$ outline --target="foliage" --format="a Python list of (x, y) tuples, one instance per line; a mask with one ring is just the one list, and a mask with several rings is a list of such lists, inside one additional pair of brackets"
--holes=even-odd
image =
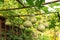
[(39, 38), (39, 40), (50, 40), (50, 38), (48, 36), (44, 35), (40, 35)]
[[(6, 19), (6, 23), (5, 23), (6, 25), (11, 25), (13, 26), (16, 25), (16, 26), (19, 26), (19, 27), (21, 29), (20, 31), (21, 31), (21, 33), (18, 38), (18, 36), (14, 34), (13, 36), (12, 34), (9, 34), (10, 35), (10, 38), (14, 38), (11, 40), (20, 39), (20, 40), (51, 40), (49, 39), (50, 36), (44, 35), (42, 36), (42, 35), (38, 35), (38, 34), (41, 34), (47, 31), (46, 30), (48, 29), (49, 30), (49, 29), (54, 29), (57, 26), (60, 27), (60, 24), (57, 13), (50, 13), (49, 10), (48, 10), (50, 6), (52, 9), (54, 6), (59, 6), (60, 3), (53, 3), (53, 4), (50, 4), (48, 5), (49, 7), (47, 7), (43, 5), (45, 3), (45, 0), (18, 0), (21, 1), (25, 6), (23, 6), (15, 0), (4, 0), (4, 1), (3, 0), (0, 0), (0, 10), (2, 9), (9, 9), (9, 8), (12, 8), (13, 9), (13, 8), (22, 8), (23, 7), (23, 9), (18, 9), (18, 10), (7, 10), (7, 11), (0, 11), (0, 16), (3, 16), (6, 17), (7, 19)], [(44, 26), (44, 28), (43, 31), (41, 32), (41, 30), (37, 30), (40, 29), (40, 27), (42, 28), (42, 26)], [(24, 8), (25, 6), (32, 6), (30, 8)], [(57, 8), (56, 11), (60, 11), (60, 8)], [(24, 23), (26, 24), (26, 26), (23, 25)], [(30, 21), (25, 23), (25, 21)], [(29, 24), (29, 22), (31, 23), (31, 25)], [(31, 27), (29, 27), (29, 25), (30, 25)], [(42, 26), (39, 26), (39, 25), (42, 25)], [(51, 35), (48, 33), (48, 35)], [(42, 10), (43, 12), (40, 11)], [(22, 27), (20, 25), (22, 25)], [(28, 27), (27, 27), (28, 24)], [(31, 19), (33, 19), (31, 20)], [(34, 20), (34, 19), (36, 19)], [(37, 20), (35, 21), (35, 20)], [(46, 26), (48, 26), (46, 27)], [(9, 32), (11, 32), (9, 31)], [(48, 13), (48, 14), (47, 14)], [(34, 22), (33, 21), (34, 21)], [(31, 26), (32, 25), (32, 26)], [(24, 27), (24, 28), (23, 28)], [(12, 30), (11, 30), (12, 31)], [(49, 31), (48, 31), (49, 32)], [(53, 35), (53, 34), (52, 34)], [(52, 39), (52, 38), (51, 39)]]

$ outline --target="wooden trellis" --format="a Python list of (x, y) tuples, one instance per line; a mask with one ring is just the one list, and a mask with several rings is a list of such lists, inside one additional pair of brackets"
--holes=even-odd
[[(15, 35), (14, 34), (18, 36), (19, 37), (21, 33), (19, 28), (7, 25), (5, 25), (5, 21), (6, 19), (2, 16), (0, 16), (0, 40), (2, 39), (7, 40), (13, 40), (14, 36), (13, 38), (11, 37), (12, 38), (9, 37), (11, 33), (11, 36)], [(3, 11), (14, 10), (26, 8), (31, 8), (31, 6), (26, 6), (28, 7), (16, 8), (4, 9), (0, 9), (0, 11)], [(55, 1), (53, 2), (42, 4), (44, 5), (56, 2), (60, 2), (59, 1)], [(38, 15), (40, 14), (35, 14)], [(19, 14), (18, 17), (20, 16)], [(33, 5), (32, 7), (34, 7)], [(57, 15), (59, 16), (59, 14)], [(29, 15), (28, 14), (28, 16), (29, 16)], [(13, 32), (12, 33), (12, 31), (13, 31)], [(9, 35), (9, 33), (10, 33), (10, 34)], [(15, 38), (15, 40), (16, 40), (16, 39)], [(19, 39), (18, 38), (18, 40), (19, 40)], [(59, 18), (59, 19), (60, 19), (60, 18)]]

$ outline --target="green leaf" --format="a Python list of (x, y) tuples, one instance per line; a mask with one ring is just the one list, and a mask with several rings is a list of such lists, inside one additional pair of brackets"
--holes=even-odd
[(33, 6), (34, 5), (33, 1), (35, 0), (26, 0), (29, 5)]
[(45, 2), (45, 0), (38, 0), (35, 2), (35, 6), (38, 7), (39, 10), (42, 6), (43, 2)]
[(60, 3), (54, 3), (49, 5), (50, 7), (59, 6), (60, 4)]
[(0, 0), (0, 4), (5, 2), (4, 1), (4, 0)]
[(45, 7), (40, 8), (47, 13), (49, 12), (48, 9), (48, 7), (47, 7), (43, 6)]
[(58, 8), (54, 9), (58, 12), (60, 11), (60, 8)]

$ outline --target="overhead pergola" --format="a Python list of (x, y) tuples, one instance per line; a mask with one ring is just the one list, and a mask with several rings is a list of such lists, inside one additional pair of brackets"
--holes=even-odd
[[(4, 9), (0, 9), (0, 11), (6, 11), (13, 10), (17, 10), (25, 8), (31, 8), (35, 6), (26, 6), (21, 2), (18, 0), (16, 0), (17, 2), (23, 6), (24, 7), (18, 8), (10, 8)], [(44, 4), (42, 5), (46, 5), (58, 2), (60, 2), (60, 0), (54, 0), (48, 1), (46, 0)], [(13, 17), (17, 17), (24, 16), (31, 16), (32, 14), (27, 14), (25, 15), (13, 15)], [(57, 14), (60, 20), (60, 16), (58, 11), (56, 12), (48, 12), (51, 13), (57, 13)], [(40, 14), (33, 14), (35, 15), (42, 15)], [(47, 2), (46, 3), (46, 1), (47, 1)], [(43, 13), (42, 12), (42, 14), (43, 14)]]
[[(26, 8), (31, 8), (35, 6), (24, 6), (24, 4), (18, 0), (15, 0), (23, 6), (24, 7), (18, 8), (10, 8), (4, 9), (0, 9), (0, 11), (5, 11), (12, 10), (16, 10)], [(52, 1), (45, 0), (45, 3), (43, 5), (51, 4), (56, 2), (60, 2), (59, 0), (50, 0)]]
[[(19, 1), (19, 0), (16, 0), (17, 2), (20, 3), (23, 7), (20, 8), (7, 8), (7, 9), (0, 9), (0, 11), (18, 10), (18, 9), (23, 9), (23, 8), (31, 8), (35, 6), (24, 6), (24, 4)], [(7, 30), (12, 30), (15, 31), (16, 35), (20, 35), (21, 32), (19, 31), (20, 29), (16, 30), (18, 27), (13, 27), (11, 26), (10, 28), (9, 26), (5, 26), (5, 34), (4, 34), (6, 39), (7, 38), (6, 33)], [(51, 4), (56, 2), (59, 2), (59, 0), (53, 0), (53, 1), (51, 0), (51, 1), (47, 2), (42, 5)], [(19, 17), (20, 18), (20, 16), (31, 16), (31, 15), (33, 16), (32, 14), (27, 14), (27, 15), (13, 15), (13, 17)], [(54, 12), (54, 13), (57, 13), (58, 16), (60, 20), (60, 15), (59, 15), (59, 12)], [(0, 22), (0, 30), (3, 29), (1, 28), (1, 22)], [(41, 15), (41, 14), (34, 14), (34, 15)], [(3, 17), (0, 17), (1, 20)], [(10, 38), (7, 39), (5, 40), (9, 40)], [(55, 40), (56, 40), (56, 36), (55, 36)], [(52, 13), (52, 12), (49, 12), (49, 13)], [(2, 31), (0, 31), (0, 34)], [(2, 25), (4, 27), (4, 25)], [(23, 38), (23, 40), (25, 39)], [(56, 34), (53, 34), (56, 35)], [(0, 36), (1, 37), (1, 35)], [(14, 36), (12, 35), (12, 36)], [(14, 18), (13, 19), (14, 19)], [(9, 28), (8, 27), (9, 27)], [(16, 31), (15, 31), (16, 30)]]
[[(17, 2), (23, 6), (24, 7), (18, 8), (10, 8), (4, 9), (0, 9), (0, 11), (6, 11), (13, 10), (17, 10), (25, 8), (31, 8), (35, 6), (24, 6), (24, 4), (18, 0), (16, 0)], [(48, 2), (46, 2), (42, 5), (46, 5), (51, 4), (57, 2), (59, 2), (59, 0), (52, 0), (54, 1), (50, 0), (52, 1), (45, 0)], [(17, 17), (24, 16), (31, 16), (32, 14), (27, 14), (25, 15), (13, 15), (13, 17)], [(60, 20), (59, 12), (48, 12), (51, 13), (57, 13)], [(43, 15), (41, 14), (33, 14), (35, 15)]]

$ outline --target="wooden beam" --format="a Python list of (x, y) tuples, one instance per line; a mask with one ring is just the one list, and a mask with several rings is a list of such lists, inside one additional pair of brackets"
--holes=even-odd
[[(8, 17), (17, 17), (28, 16), (33, 16), (33, 14), (27, 14), (25, 15), (17, 15), (9, 16), (5, 16), (7, 20)], [(42, 13), (40, 14), (34, 14), (35, 16), (40, 15), (42, 15), (46, 13)], [(51, 13), (60, 13), (58, 12), (48, 12)]]

